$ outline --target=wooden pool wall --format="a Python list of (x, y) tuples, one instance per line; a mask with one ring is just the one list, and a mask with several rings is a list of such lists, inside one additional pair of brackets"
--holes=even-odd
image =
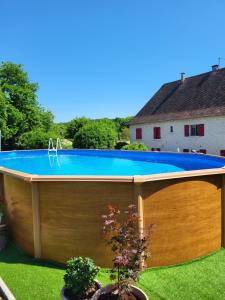
[(108, 203), (114, 204), (123, 210), (129, 203), (133, 203), (137, 206), (140, 218), (139, 226), (140, 234), (147, 225), (152, 223), (156, 226), (150, 247), (152, 257), (148, 262), (148, 266), (165, 266), (181, 263), (207, 255), (225, 246), (225, 239), (224, 202), (225, 172), (224, 168), (199, 171), (174, 173), (146, 176), (122, 177), (86, 177), (70, 176), (64, 177), (34, 176), (1, 168), (0, 185), (0, 194), (6, 203), (7, 217), (11, 235), (15, 243), (26, 252), (38, 258), (64, 263), (70, 258), (76, 256), (87, 256), (93, 258), (98, 265), (105, 267), (111, 267), (112, 254), (103, 241), (101, 231), (102, 221), (101, 217)]

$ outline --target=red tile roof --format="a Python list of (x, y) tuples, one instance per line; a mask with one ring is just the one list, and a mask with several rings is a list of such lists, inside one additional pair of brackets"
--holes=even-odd
[(194, 76), (185, 79), (183, 83), (180, 80), (164, 84), (130, 122), (130, 125), (145, 123), (151, 123), (159, 121), (167, 121), (174, 120), (195, 118), (213, 116), (225, 116), (225, 67), (217, 70)]

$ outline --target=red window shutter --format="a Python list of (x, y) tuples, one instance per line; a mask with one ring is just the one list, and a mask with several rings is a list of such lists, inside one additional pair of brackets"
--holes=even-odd
[(159, 127), (154, 127), (153, 130), (153, 138), (156, 139), (160, 139), (161, 137), (161, 128)]
[(189, 127), (191, 126), (187, 125), (184, 125), (184, 136), (187, 137), (189, 136)]
[(156, 139), (157, 137), (157, 128), (155, 126), (153, 129), (153, 138)]
[(158, 135), (157, 136), (159, 140), (161, 137), (161, 129), (162, 128), (158, 127)]
[(220, 156), (225, 156), (225, 150), (220, 150)]
[(204, 136), (204, 124), (198, 124), (197, 127), (197, 131), (199, 136)]
[(136, 139), (142, 139), (142, 128), (136, 128)]

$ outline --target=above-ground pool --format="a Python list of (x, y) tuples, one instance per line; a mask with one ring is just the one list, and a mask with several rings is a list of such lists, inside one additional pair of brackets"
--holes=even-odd
[(6, 203), (7, 220), (13, 240), (23, 249), (30, 254), (40, 258), (63, 262), (74, 256), (88, 256), (93, 258), (99, 266), (107, 267), (111, 265), (112, 254), (103, 242), (101, 230), (102, 220), (101, 215), (105, 213), (106, 204), (111, 203), (124, 210), (130, 202), (136, 205), (139, 216), (139, 230), (141, 235), (146, 226), (153, 223), (156, 227), (150, 247), (153, 256), (148, 262), (148, 266), (157, 266), (177, 264), (203, 256), (215, 251), (225, 244), (224, 196), (225, 172), (225, 158), (198, 154), (192, 154), (102, 150), (59, 150), (57, 154), (53, 151), (41, 150), (34, 151), (13, 151), (0, 153), (0, 196)]
[(146, 175), (156, 174), (206, 169), (225, 167), (225, 159), (217, 157), (201, 155), (202, 154), (181, 154), (167, 153), (145, 152), (94, 150), (59, 150), (56, 156), (55, 151), (48, 153), (47, 149), (37, 151), (22, 151), (4, 152), (0, 153), (0, 166), (10, 169), (26, 173), (37, 175), (66, 175), (109, 176), (123, 176)]

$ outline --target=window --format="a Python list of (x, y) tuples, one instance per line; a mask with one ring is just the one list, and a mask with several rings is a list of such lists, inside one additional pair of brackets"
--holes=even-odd
[(199, 152), (205, 154), (207, 153), (207, 150), (205, 149), (200, 149)]
[(188, 153), (189, 151), (189, 149), (183, 149), (184, 154), (185, 153)]
[(161, 131), (160, 127), (154, 127), (153, 130), (153, 138), (156, 139), (160, 139), (161, 137)]
[(142, 128), (136, 128), (136, 139), (142, 139)]
[(225, 156), (225, 150), (220, 150), (220, 156)]
[(192, 125), (184, 125), (184, 135), (185, 137), (190, 136), (204, 136), (204, 124), (194, 124)]
[(173, 126), (170, 126), (170, 132), (173, 133)]
[(190, 133), (192, 133), (189, 135), (193, 136), (197, 136), (198, 134), (197, 133), (198, 129), (197, 131), (197, 125), (191, 125), (191, 129)]
[(161, 149), (159, 148), (151, 148), (151, 151), (161, 151)]

